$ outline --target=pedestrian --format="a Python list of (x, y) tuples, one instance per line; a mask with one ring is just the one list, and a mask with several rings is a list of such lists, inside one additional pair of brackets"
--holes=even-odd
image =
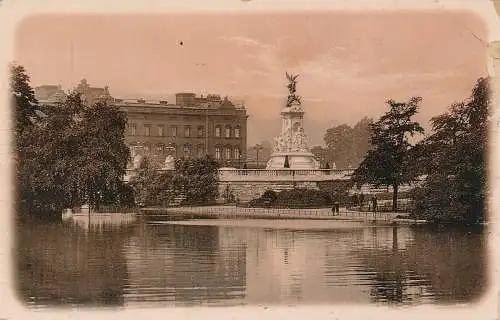
[(377, 210), (377, 199), (376, 195), (373, 195), (371, 199), (372, 204), (372, 208), (373, 212), (376, 212)]
[(358, 205), (359, 205), (359, 198), (357, 194), (355, 193), (352, 198), (351, 206), (352, 205), (354, 207)]
[(359, 197), (359, 204), (360, 210), (361, 212), (363, 207), (364, 201), (364, 195), (362, 192)]
[(334, 197), (333, 201), (334, 199), (334, 215), (337, 215), (339, 212), (339, 197), (338, 193), (335, 193)]

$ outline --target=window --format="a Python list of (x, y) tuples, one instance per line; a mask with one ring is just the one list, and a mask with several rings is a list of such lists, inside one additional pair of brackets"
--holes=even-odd
[(203, 137), (204, 129), (203, 127), (198, 127), (198, 137)]
[(164, 130), (163, 126), (158, 126), (158, 136), (162, 137), (163, 135), (164, 137)]
[(234, 148), (234, 159), (239, 159), (240, 157), (240, 153), (239, 148), (235, 147), (237, 148)]
[(231, 159), (231, 150), (228, 146), (225, 150), (225, 159)]
[(216, 137), (220, 137), (221, 135), (221, 129), (218, 125), (215, 129), (215, 135)]
[(184, 130), (184, 136), (186, 137), (190, 137), (190, 129), (192, 129), (188, 126), (186, 126)]
[(187, 144), (185, 144), (183, 148), (184, 156), (184, 157), (188, 158), (190, 155), (190, 146)]
[(238, 127), (236, 127), (234, 133), (235, 131), (235, 136), (236, 138), (240, 138), (240, 128)]
[(136, 135), (136, 124), (131, 124), (129, 125), (130, 135)]
[(231, 129), (230, 127), (226, 127), (225, 132), (225, 136), (226, 138), (230, 138), (231, 136)]
[(198, 157), (203, 157), (205, 152), (204, 151), (204, 146), (202, 145), (198, 145), (197, 148), (197, 153)]
[(215, 152), (215, 156), (217, 160), (220, 160), (221, 158), (221, 149), (220, 147), (216, 147)]
[(171, 136), (173, 137), (177, 137), (177, 128), (176, 126), (172, 126), (171, 129)]
[(150, 136), (150, 127), (149, 126), (145, 126), (145, 136)]

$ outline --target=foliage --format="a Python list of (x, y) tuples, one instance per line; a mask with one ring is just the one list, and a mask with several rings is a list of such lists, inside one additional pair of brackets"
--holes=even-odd
[(423, 129), (420, 124), (412, 120), (413, 116), (418, 112), (419, 103), (423, 100), (419, 97), (414, 97), (406, 102), (397, 102), (393, 100), (388, 100), (387, 103), (390, 109), (376, 122), (370, 125), (371, 135), (371, 144), (373, 147), (368, 153), (363, 161), (353, 174), (352, 179), (359, 185), (366, 183), (370, 183), (377, 186), (384, 185), (393, 187), (393, 210), (397, 212), (397, 204), (398, 188), (400, 184), (412, 182), (415, 177), (415, 173), (411, 168), (411, 164), (414, 160), (409, 157), (411, 145), (408, 138), (416, 133), (423, 133)]
[(319, 159), (323, 166), (335, 163), (336, 167), (339, 168), (357, 167), (361, 162), (368, 151), (370, 147), (370, 124), (372, 123), (372, 119), (365, 117), (358, 122), (354, 127), (344, 124), (328, 129), (324, 137), (325, 147), (316, 146), (311, 149), (311, 152)]
[(11, 98), (14, 115), (14, 128), (17, 138), (23, 133), (24, 129), (31, 127), (33, 124), (33, 119), (37, 117), (36, 110), (38, 103), (35, 97), (34, 91), (30, 85), (30, 78), (23, 66), (13, 64), (10, 67), (10, 79)]
[(249, 203), (249, 207), (268, 207), (291, 208), (308, 208), (323, 207), (331, 205), (332, 201), (331, 195), (325, 191), (310, 189), (296, 188), (298, 189), (284, 190), (277, 192), (268, 189), (260, 198), (254, 199)]
[(161, 205), (165, 206), (178, 195), (174, 186), (174, 176), (172, 171), (159, 171), (157, 166), (146, 157), (142, 161), (141, 165), (136, 174), (131, 180), (129, 184), (134, 190), (135, 201), (142, 206), (152, 206)]
[(180, 196), (185, 197), (184, 202), (188, 204), (193, 204), (197, 205), (213, 203), (218, 195), (218, 164), (215, 159), (210, 157), (194, 159), (182, 158), (176, 160), (175, 165), (175, 170), (162, 171), (152, 162), (148, 158), (144, 158), (140, 168), (137, 173), (130, 182), (135, 192), (136, 201), (143, 206), (168, 206), (173, 199)]
[(484, 78), (480, 78), (473, 89), (470, 97), (465, 101), (451, 105), (448, 112), (432, 119), (433, 134), (417, 145), (413, 155), (417, 164), (414, 170), (419, 173), (428, 175), (426, 181), (422, 187), (415, 190), (414, 197), (416, 201), (416, 215), (426, 219), (444, 222), (454, 222), (475, 223), (484, 219), (484, 203), (486, 195), (486, 155), (488, 119), (490, 102), (488, 80)]
[[(15, 139), (15, 148), (17, 191), (17, 203), (21, 212), (43, 215), (53, 212), (59, 212), (63, 208), (77, 206), (87, 203), (94, 207), (104, 204), (116, 202), (123, 187), (122, 181), (129, 152), (124, 140), (126, 118), (118, 109), (100, 102), (90, 106), (84, 106), (78, 93), (72, 93), (64, 100), (52, 106), (36, 107), (33, 92), (28, 82), (29, 78), (21, 67), (13, 67), (11, 77), (11, 89), (16, 99), (12, 100), (16, 118)], [(39, 108), (44, 108), (44, 113), (40, 112)], [(30, 105), (23, 105), (27, 100)], [(24, 121), (27, 116), (30, 121)]]
[(185, 201), (189, 204), (205, 204), (214, 202), (218, 194), (218, 164), (216, 160), (209, 156), (203, 158), (189, 159), (183, 158), (177, 159), (175, 163), (176, 189), (179, 189), (186, 198)]

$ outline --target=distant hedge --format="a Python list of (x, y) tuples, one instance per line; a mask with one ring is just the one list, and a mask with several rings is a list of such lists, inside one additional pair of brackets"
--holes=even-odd
[(249, 207), (282, 208), (310, 208), (330, 206), (332, 203), (332, 196), (327, 192), (322, 190), (306, 189), (294, 189), (290, 190), (285, 190), (278, 192), (270, 190), (266, 190), (262, 196), (249, 202)]

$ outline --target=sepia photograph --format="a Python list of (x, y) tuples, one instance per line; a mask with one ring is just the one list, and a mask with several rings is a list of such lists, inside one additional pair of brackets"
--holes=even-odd
[[(194, 308), (336, 306), (399, 308), (475, 306), (491, 294), (494, 285), (490, 235), (493, 221), (492, 128), (498, 125), (493, 107), (500, 69), (500, 45), (492, 40), (492, 16), (498, 18), (499, 2), (477, 0), (478, 7), (489, 9), (488, 20), (470, 8), (430, 5), (426, 9), (291, 10), (173, 11), (29, 14), (19, 21), (12, 31), (12, 58), (6, 61), (10, 110), (10, 146), (12, 210), (12, 294), (25, 310), (108, 310)], [(240, 1), (239, 6), (261, 5), (255, 1)]]

